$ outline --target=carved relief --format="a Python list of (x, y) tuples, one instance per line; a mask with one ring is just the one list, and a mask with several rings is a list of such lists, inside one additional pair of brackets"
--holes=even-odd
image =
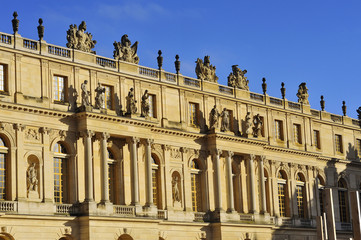
[(170, 150), (170, 157), (174, 159), (178, 159), (181, 158), (181, 154), (179, 149), (177, 148), (173, 148), (171, 149)]
[(196, 62), (197, 63), (195, 71), (197, 75), (197, 78), (205, 81), (209, 81), (217, 84), (218, 78), (215, 73), (216, 67), (210, 64), (209, 56), (205, 56), (204, 59), (204, 63), (202, 60), (198, 58)]
[(72, 25), (69, 26), (69, 30), (67, 32), (67, 39), (68, 43), (65, 45), (69, 48), (73, 48), (81, 51), (94, 53), (92, 50), (97, 42), (94, 40), (92, 40), (92, 36), (93, 35), (88, 32), (84, 32), (86, 31), (86, 25), (85, 21), (82, 21), (78, 28), (76, 24)]
[(137, 41), (132, 45), (131, 46), (131, 42), (128, 38), (128, 34), (127, 36), (126, 34), (122, 36), (121, 41), (122, 42), (116, 42), (116, 40), (113, 44), (115, 49), (114, 50), (113, 55), (115, 60), (119, 60), (137, 64), (139, 63), (139, 58), (137, 55), (137, 51), (138, 41)]
[(39, 129), (33, 128), (28, 128), (25, 132), (25, 138), (30, 141), (40, 141), (40, 134), (38, 130)]

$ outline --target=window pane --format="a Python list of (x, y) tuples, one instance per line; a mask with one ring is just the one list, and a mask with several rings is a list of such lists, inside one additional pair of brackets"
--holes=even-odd
[(4, 153), (0, 153), (0, 200), (6, 200), (6, 162), (5, 164), (6, 155)]
[(0, 64), (0, 91), (5, 91), (5, 78), (4, 65)]
[(65, 80), (64, 77), (58, 76), (54, 76), (53, 79), (53, 84), (54, 96), (54, 100), (59, 101), (65, 101), (65, 92), (64, 84)]

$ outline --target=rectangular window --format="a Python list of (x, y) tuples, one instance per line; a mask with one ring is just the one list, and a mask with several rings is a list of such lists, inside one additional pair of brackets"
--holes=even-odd
[(304, 187), (299, 185), (297, 187), (296, 185), (297, 200), (298, 214), (300, 218), (305, 218), (304, 205), (304, 189), (303, 191)]
[(0, 200), (6, 200), (6, 168), (5, 163), (6, 165), (5, 159), (5, 155), (4, 153), (0, 153)]
[(6, 81), (6, 66), (2, 64), (0, 64), (0, 91), (6, 91), (5, 85)]
[(104, 100), (105, 105), (104, 108), (108, 109), (112, 109), (113, 107), (113, 88), (112, 86), (104, 85), (104, 90), (105, 88), (104, 94), (104, 98), (105, 102)]
[(280, 217), (284, 217), (286, 216), (285, 207), (285, 186), (287, 185), (280, 183), (278, 183), (278, 193), (279, 207), (279, 211)]
[(276, 140), (282, 140), (282, 141), (284, 140), (283, 135), (283, 122), (279, 120), (275, 120), (275, 134)]
[(356, 139), (356, 144), (357, 156), (360, 157), (361, 157), (361, 139)]
[(294, 142), (298, 144), (302, 144), (301, 128), (301, 125), (299, 124), (293, 124), (293, 130), (294, 138)]
[(61, 76), (53, 76), (53, 86), (54, 100), (57, 101), (62, 102), (66, 101), (66, 78)]
[(200, 193), (201, 193), (200, 179), (198, 178), (200, 178), (199, 174), (191, 174), (191, 183), (192, 201), (192, 208), (194, 212), (198, 212), (202, 210), (202, 201)]
[(158, 117), (156, 115), (156, 96), (151, 94), (149, 94), (149, 116), (153, 118), (154, 118)]
[(54, 158), (54, 201), (57, 203), (64, 203), (64, 188), (63, 190), (64, 184), (64, 174), (66, 170), (66, 165), (64, 164), (64, 160), (61, 158)]
[(335, 136), (335, 149), (337, 153), (343, 153), (342, 140), (342, 136), (337, 134)]
[(320, 140), (320, 134), (318, 130), (313, 130), (314, 140), (314, 145), (315, 145), (317, 149), (321, 149)]
[(198, 104), (194, 103), (189, 103), (189, 113), (190, 125), (195, 126), (195, 127), (198, 126)]

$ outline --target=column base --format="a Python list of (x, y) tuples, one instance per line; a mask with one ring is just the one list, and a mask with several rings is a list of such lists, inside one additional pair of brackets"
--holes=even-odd
[(80, 204), (80, 214), (83, 215), (87, 215), (85, 216), (92, 215), (96, 215), (97, 213), (97, 205), (94, 200), (90, 200), (86, 199), (83, 203)]
[(143, 210), (143, 216), (157, 218), (158, 212), (158, 210), (156, 206), (152, 204), (148, 206), (144, 206), (142, 210)]
[(112, 215), (113, 213), (113, 203), (112, 203), (109, 201), (103, 201), (98, 204), (97, 205), (98, 212), (103, 215)]

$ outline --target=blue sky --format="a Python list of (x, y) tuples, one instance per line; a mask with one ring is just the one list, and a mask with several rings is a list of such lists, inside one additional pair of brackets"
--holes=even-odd
[(309, 90), (311, 108), (320, 109), (320, 95), (324, 95), (326, 103), (326, 111), (341, 115), (342, 100), (346, 101), (348, 116), (357, 118), (356, 109), (360, 106), (361, 76), (359, 72), (361, 64), (361, 1), (307, 0), (275, 0), (191, 1), (187, 0), (179, 1), (123, 0), (83, 1), (23, 1), (3, 1), (0, 16), (0, 32), (12, 33), (11, 21), (13, 11), (18, 11), (20, 23), (19, 33), (24, 37), (37, 39), (38, 17), (43, 18), (45, 29), (44, 39), (49, 43), (66, 46), (66, 32), (70, 24), (78, 24), (85, 19), (87, 28), (97, 42), (95, 49), (99, 55), (111, 58), (113, 53), (113, 41), (120, 41), (122, 35), (127, 33), (132, 43), (139, 40), (138, 51), (141, 65), (157, 68), (157, 50), (162, 49), (164, 60), (163, 67), (166, 71), (174, 72), (174, 56), (179, 53), (181, 62), (181, 74), (195, 78), (195, 59), (210, 55), (211, 64), (217, 67), (216, 73), (221, 84), (227, 84), (227, 77), (231, 71), (231, 65), (238, 64), (241, 69), (246, 69), (251, 91), (261, 93), (262, 76), (267, 78), (268, 94), (275, 97), (281, 97), (280, 89), (281, 82), (285, 82), (287, 100), (297, 101), (296, 93), (300, 82), (306, 82)]

